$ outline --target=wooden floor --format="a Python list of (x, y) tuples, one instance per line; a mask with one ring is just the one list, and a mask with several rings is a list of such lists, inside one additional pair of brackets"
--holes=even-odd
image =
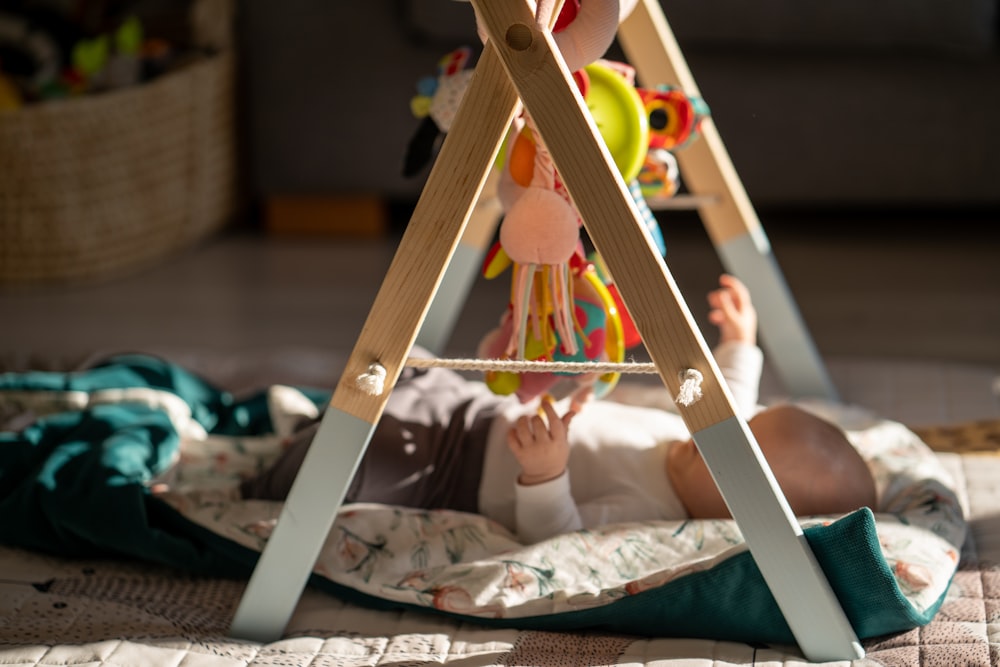
[[(275, 238), (247, 229), (231, 231), (142, 272), (97, 285), (0, 290), (0, 363), (9, 368), (76, 362), (90, 354), (128, 350), (224, 357), (232, 364), (252, 366), (263, 359), (311, 372), (317, 381), (337, 371), (319, 360), (349, 353), (395, 250), (396, 234), (375, 241), (338, 238)], [(841, 212), (822, 215), (760, 214), (779, 263), (821, 355), (835, 365), (842, 359), (859, 365), (885, 363), (962, 365), (996, 376), (1000, 368), (1000, 215), (863, 214)], [(704, 322), (705, 296), (723, 269), (701, 225), (692, 214), (669, 214), (663, 222), (668, 266), (710, 344), (715, 332)], [(446, 354), (470, 356), (482, 335), (495, 325), (506, 303), (509, 275), (476, 281)], [(841, 369), (836, 381), (863, 384), (850, 390), (870, 389), (871, 381)], [(983, 405), (997, 407), (995, 393)]]

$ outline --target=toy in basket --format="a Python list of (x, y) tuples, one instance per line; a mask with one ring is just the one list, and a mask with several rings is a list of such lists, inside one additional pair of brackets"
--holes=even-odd
[(128, 20), (111, 35), (78, 44), (79, 49), (67, 50), (66, 63), (43, 67), (22, 92), (23, 105), (4, 113), (0, 128), (0, 287), (104, 280), (142, 269), (213, 234), (233, 219), (239, 206), (237, 174), (234, 94), (236, 61), (230, 33), (232, 16), (229, 0), (195, 0), (190, 6), (191, 50), (172, 67), (134, 85), (140, 49), (156, 40), (144, 39), (141, 25)]

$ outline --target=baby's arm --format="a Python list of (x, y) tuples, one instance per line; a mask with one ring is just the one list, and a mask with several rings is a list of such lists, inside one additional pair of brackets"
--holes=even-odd
[(517, 420), (508, 433), (508, 444), (521, 467), (518, 483), (524, 486), (530, 486), (550, 481), (561, 475), (565, 472), (569, 457), (568, 428), (577, 411), (572, 408), (559, 418), (550, 400), (542, 398), (541, 409), (544, 415), (522, 416)]
[(508, 445), (522, 468), (515, 491), (515, 518), (518, 536), (526, 543), (533, 543), (554, 535), (582, 528), (580, 514), (572, 497), (567, 469), (570, 450), (568, 439), (569, 424), (582, 407), (581, 396), (575, 396), (567, 413), (560, 418), (551, 402), (543, 399), (540, 409), (544, 415), (522, 416), (508, 431)]
[(708, 298), (710, 308), (708, 320), (719, 328), (719, 343), (740, 342), (756, 346), (757, 328), (757, 314), (750, 297), (749, 291), (740, 280), (728, 274), (722, 274), (719, 279), (720, 288), (709, 293)]
[(759, 386), (763, 363), (763, 354), (756, 345), (758, 316), (751, 300), (749, 291), (739, 279), (724, 273), (719, 279), (720, 288), (709, 293), (708, 300), (711, 309), (707, 318), (719, 328), (719, 343), (714, 352), (715, 358), (740, 411), (746, 418), (755, 412), (759, 396)]

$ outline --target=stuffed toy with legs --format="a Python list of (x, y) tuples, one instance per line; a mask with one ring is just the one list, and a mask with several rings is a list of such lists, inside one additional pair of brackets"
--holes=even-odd
[[(497, 164), (500, 176), (497, 195), (504, 213), (498, 241), (488, 253), (483, 266), (483, 276), (493, 279), (511, 268), (511, 296), (498, 325), (479, 342), (478, 356), (489, 359), (564, 362), (622, 362), (625, 350), (641, 342), (611, 275), (596, 252), (587, 257), (580, 236), (581, 218), (529, 114), (522, 112), (510, 129)], [(665, 246), (656, 220), (645, 201), (646, 197), (672, 197), (679, 185), (676, 163), (671, 152), (691, 141), (705, 112), (700, 101), (688, 99), (677, 89), (663, 86), (653, 89), (636, 88), (634, 70), (628, 65), (601, 59), (615, 37), (618, 25), (633, 9), (637, 0), (566, 0), (553, 21), (554, 0), (539, 0), (537, 7), (538, 26), (552, 26), (553, 38), (633, 198), (652, 243), (665, 255)], [(423, 121), (410, 146), (404, 173), (412, 175), (426, 164), (440, 135), (447, 132), (469, 77), (470, 50), (461, 48), (441, 59), (436, 77), (421, 80), (411, 108)], [(616, 384), (619, 374), (488, 371), (485, 382), (498, 394), (515, 394), (524, 402), (544, 394), (560, 394), (590, 385), (597, 396), (606, 395)]]

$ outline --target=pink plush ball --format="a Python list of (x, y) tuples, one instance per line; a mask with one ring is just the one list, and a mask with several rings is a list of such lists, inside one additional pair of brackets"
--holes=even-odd
[(575, 211), (563, 197), (553, 191), (529, 186), (506, 213), (499, 234), (500, 243), (512, 260), (521, 264), (561, 264), (569, 261), (576, 249), (579, 238), (578, 220)]

